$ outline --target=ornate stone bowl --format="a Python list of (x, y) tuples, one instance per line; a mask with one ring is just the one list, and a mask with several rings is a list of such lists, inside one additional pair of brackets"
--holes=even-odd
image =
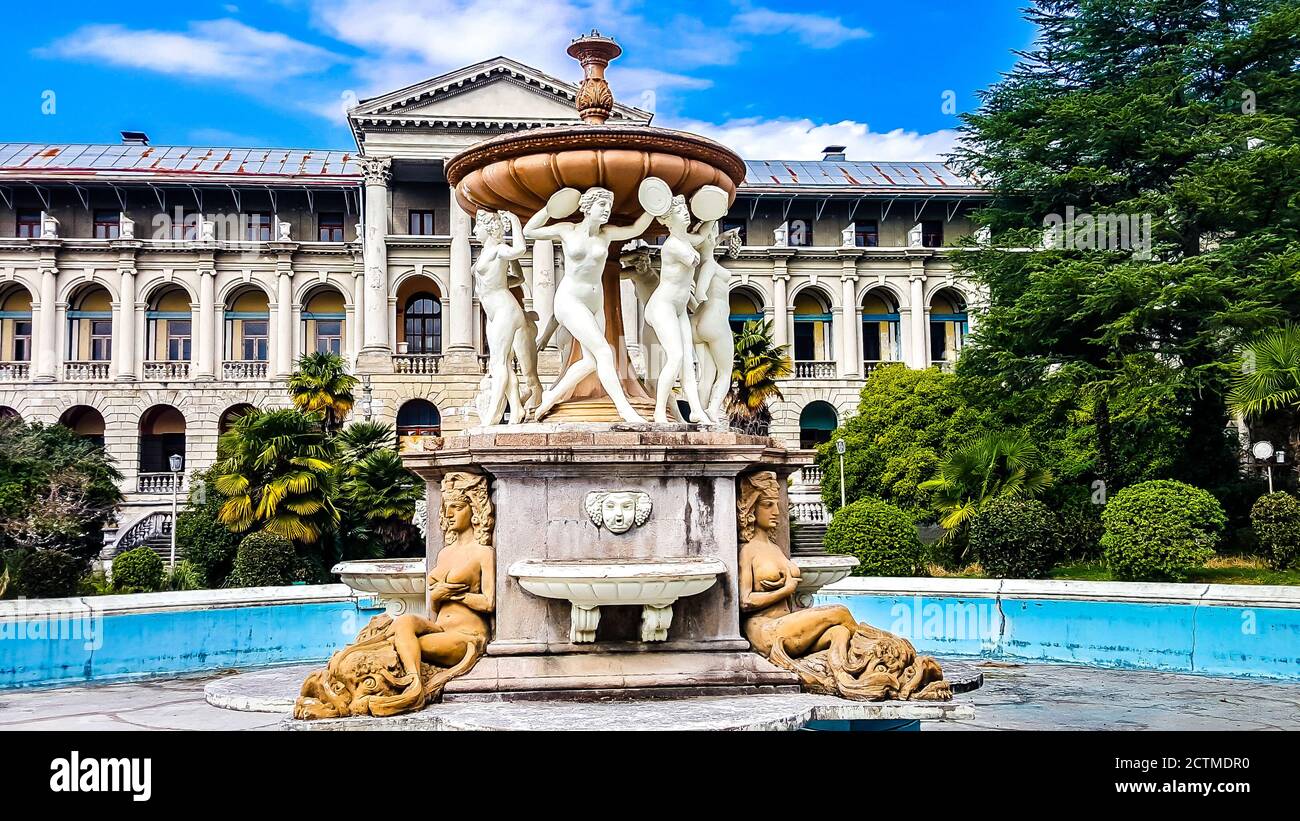
[(331, 572), (340, 576), (342, 582), (359, 593), (376, 596), (384, 605), (387, 613), (393, 617), (409, 613), (426, 616), (426, 569), (424, 559), (385, 559), (381, 560), (357, 560), (340, 562), (331, 568)]
[(836, 555), (803, 556), (796, 555), (790, 558), (800, 569), (801, 579), (795, 591), (796, 602), (803, 607), (811, 606), (814, 594), (823, 587), (846, 578), (859, 563), (858, 559), (852, 556)]
[(705, 185), (715, 185), (727, 192), (729, 204), (734, 201), (736, 188), (745, 178), (745, 166), (739, 156), (721, 144), (701, 136), (648, 126), (586, 124), (545, 128), (505, 135), (479, 143), (448, 161), (445, 171), (462, 208), (472, 214), (477, 208), (512, 211), (525, 220), (543, 207), (552, 194), (566, 187), (584, 191), (596, 185), (614, 192), (613, 224), (628, 224), (642, 213), (636, 194), (642, 181), (652, 176), (665, 180), (676, 194), (691, 196)]
[(643, 609), (641, 638), (645, 642), (666, 640), (672, 617), (672, 605), (678, 599), (705, 591), (715, 583), (717, 576), (726, 573), (727, 567), (721, 560), (710, 557), (621, 560), (611, 559), (548, 561), (525, 560), (513, 563), (507, 572), (528, 592), (546, 598), (568, 600), (571, 605), (570, 640), (576, 643), (594, 642), (602, 605), (641, 605)]

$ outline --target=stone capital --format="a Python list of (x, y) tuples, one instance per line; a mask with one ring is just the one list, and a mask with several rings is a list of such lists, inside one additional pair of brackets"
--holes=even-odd
[(391, 159), (384, 157), (366, 157), (361, 159), (363, 176), (366, 185), (388, 185), (391, 179)]

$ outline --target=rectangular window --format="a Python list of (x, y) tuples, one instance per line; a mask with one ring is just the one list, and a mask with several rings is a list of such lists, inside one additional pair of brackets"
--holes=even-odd
[(179, 222), (173, 221), (170, 226), (169, 236), (172, 241), (197, 241), (199, 237), (199, 214), (192, 212), (187, 214), (183, 212)]
[(273, 237), (272, 215), (264, 212), (252, 212), (245, 215), (247, 223), (247, 232), (246, 239), (253, 241), (271, 241)]
[(31, 347), (32, 321), (19, 320), (14, 322), (14, 330), (13, 357), (14, 361), (31, 361)]
[(17, 236), (20, 238), (39, 238), (41, 234), (41, 212), (37, 210), (17, 210)]
[(316, 352), (342, 355), (342, 320), (316, 320)]
[(922, 230), (922, 245), (926, 247), (941, 247), (944, 242), (943, 220), (925, 220), (920, 223)]
[(739, 235), (742, 245), (747, 244), (747, 220), (743, 218), (724, 218), (722, 222), (720, 231), (724, 233), (733, 229), (739, 229)]
[(191, 322), (187, 320), (167, 320), (167, 361), (189, 361), (191, 357)]
[(340, 213), (320, 213), (318, 217), (318, 240), (324, 242), (344, 242), (344, 215)]
[(878, 361), (883, 359), (881, 344), (881, 329), (882, 323), (874, 322), (863, 322), (863, 360), (868, 361)]
[(120, 219), (119, 212), (108, 210), (95, 210), (93, 216), (93, 238), (98, 239), (118, 239), (120, 230)]
[(812, 361), (816, 359), (816, 348), (814, 322), (794, 322), (794, 360), (799, 361)]
[(879, 243), (879, 229), (877, 220), (870, 220), (857, 223), (855, 229), (855, 243), (857, 247), (878, 247)]
[(264, 320), (243, 320), (242, 359), (249, 361), (268, 361), (268, 322)]
[(409, 234), (429, 236), (434, 235), (434, 212), (430, 210), (411, 210), (409, 213)]
[(112, 324), (111, 319), (90, 320), (91, 338), (91, 360), (96, 361), (111, 361), (112, 339)]

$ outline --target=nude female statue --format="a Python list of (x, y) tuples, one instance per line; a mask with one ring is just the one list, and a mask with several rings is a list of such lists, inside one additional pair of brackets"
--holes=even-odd
[(429, 618), (407, 613), (396, 618), (385, 615), (376, 616), (349, 646), (335, 653), (325, 669), (309, 674), (294, 707), (294, 716), (301, 719), (330, 718), (365, 715), (389, 716), (419, 709), (439, 698), (444, 684), (472, 668), (485, 649), (489, 635), (489, 622), (495, 607), (495, 556), (490, 543), (494, 519), (485, 476), (452, 472), (443, 479), (439, 523), (445, 542), (429, 575)]
[(740, 248), (739, 230), (735, 229), (719, 234), (718, 225), (715, 221), (703, 224), (699, 232), (705, 239), (700, 247), (701, 262), (696, 282), (696, 293), (700, 302), (691, 315), (692, 336), (699, 365), (699, 389), (708, 416), (716, 422), (724, 418), (724, 403), (731, 386), (735, 351), (734, 338), (730, 324), (729, 285), (727, 272), (717, 261), (713, 250), (720, 244), (726, 247), (729, 257), (736, 258)]
[[(663, 365), (657, 379), (655, 423), (668, 423), (668, 406), (674, 386), (680, 374), (684, 394), (690, 409), (692, 422), (713, 424), (701, 402), (696, 379), (694, 348), (690, 318), (687, 310), (694, 288), (695, 274), (702, 255), (696, 250), (704, 241), (702, 234), (689, 234), (690, 214), (684, 195), (673, 197), (670, 209), (657, 219), (670, 231), (660, 250), (660, 281), (645, 306), (646, 323), (652, 327), (664, 352)], [(703, 229), (710, 230), (707, 222)]]
[(738, 507), (741, 547), (739, 553), (739, 590), (744, 633), (753, 649), (775, 664), (798, 674), (806, 690), (857, 700), (949, 700), (952, 694), (935, 659), (917, 654), (909, 641), (855, 620), (847, 608), (837, 604), (795, 610), (790, 602), (800, 579), (799, 568), (771, 538), (781, 517), (780, 488), (775, 473), (762, 472), (741, 477)]
[[(523, 404), (518, 379), (511, 365), (510, 359), (527, 324), (523, 307), (511, 289), (510, 273), (512, 263), (528, 252), (518, 217), (507, 211), (493, 213), (480, 209), (476, 214), (473, 232), (482, 247), (473, 267), (475, 287), (486, 316), (486, 332), (489, 354), (487, 380), (489, 387), (479, 406), (481, 424), (492, 425), (499, 423), (508, 404), (511, 424), (523, 422)], [(508, 221), (512, 231), (510, 245), (504, 243), (505, 226)]]
[[(523, 236), (530, 240), (560, 240), (566, 266), (554, 297), (554, 317), (581, 347), (582, 358), (568, 367), (560, 379), (544, 395), (535, 413), (541, 419), (559, 402), (569, 397), (580, 381), (594, 372), (624, 421), (638, 424), (645, 421), (632, 407), (623, 390), (616, 367), (614, 351), (605, 338), (604, 296), (602, 278), (611, 243), (633, 239), (645, 231), (654, 217), (644, 213), (630, 227), (607, 226), (614, 203), (613, 192), (595, 186), (581, 195), (578, 208), (583, 215), (581, 222), (547, 224), (551, 217), (547, 208), (538, 211), (523, 228)], [(551, 200), (572, 196), (572, 189), (562, 189)]]

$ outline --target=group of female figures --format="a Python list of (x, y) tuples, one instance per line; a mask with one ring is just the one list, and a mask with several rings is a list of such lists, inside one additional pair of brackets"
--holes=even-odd
[[(616, 353), (606, 338), (603, 277), (611, 244), (637, 239), (657, 220), (669, 233), (660, 250), (660, 268), (655, 279), (646, 254), (630, 273), (645, 304), (645, 319), (661, 350), (655, 358), (662, 363), (655, 378), (655, 423), (666, 423), (680, 415), (670, 399), (679, 378), (690, 412), (689, 422), (711, 424), (720, 419), (730, 380), (734, 351), (728, 317), (727, 276), (715, 258), (715, 249), (724, 244), (734, 253), (739, 248), (736, 232), (720, 233), (717, 219), (703, 219), (692, 228), (692, 213), (683, 194), (672, 197), (669, 207), (657, 215), (645, 212), (629, 226), (609, 226), (615, 196), (609, 189), (594, 187), (581, 194), (572, 189), (561, 190), (522, 227), (512, 213), (478, 211), (474, 233), (483, 248), (474, 266), (477, 290), (487, 318), (489, 369), (477, 404), (483, 424), (496, 424), (508, 407), (511, 422), (522, 421), (528, 413), (539, 420), (574, 393), (575, 388), (593, 372), (624, 422), (646, 422), (632, 406), (620, 380)], [(538, 340), (535, 316), (523, 309), (521, 257), (527, 252), (525, 240), (558, 240), (566, 263), (555, 293), (553, 322)], [(543, 391), (537, 376), (537, 348), (548, 340), (556, 325), (563, 327), (580, 349), (581, 357), (571, 364), (550, 389)], [(516, 356), (529, 391), (524, 393), (510, 361)], [(577, 222), (563, 222), (577, 210), (582, 216)], [(511, 242), (504, 239), (507, 224), (511, 230)], [(698, 379), (695, 365), (697, 353), (701, 359)]]

